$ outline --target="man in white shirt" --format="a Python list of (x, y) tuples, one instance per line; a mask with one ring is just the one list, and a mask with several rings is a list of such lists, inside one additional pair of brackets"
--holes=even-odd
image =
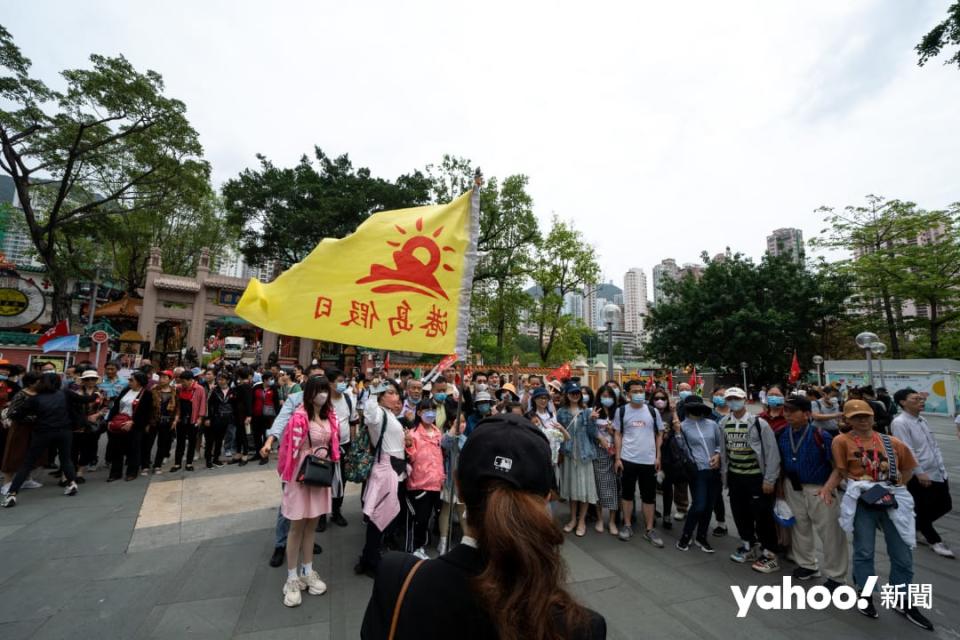
[(891, 426), (892, 435), (902, 441), (911, 448), (917, 461), (917, 466), (907, 486), (915, 501), (916, 530), (922, 533), (934, 552), (943, 557), (954, 558), (954, 554), (943, 541), (932, 523), (952, 510), (952, 501), (949, 490), (946, 468), (939, 445), (927, 422), (920, 414), (925, 405), (925, 398), (910, 387), (894, 393), (894, 401), (904, 410), (893, 419)]
[(644, 538), (657, 547), (662, 548), (664, 543), (654, 528), (656, 493), (656, 475), (660, 468), (660, 454), (662, 439), (662, 423), (655, 414), (657, 410), (647, 408), (643, 382), (631, 379), (624, 387), (629, 404), (617, 409), (614, 414), (615, 444), (615, 470), (622, 475), (622, 501), (623, 523), (618, 535), (620, 540), (627, 541), (633, 536), (632, 521), (635, 492), (639, 484), (645, 531)]
[[(326, 375), (330, 382), (331, 388), (331, 402), (338, 419), (339, 431), (339, 441), (342, 459), (352, 440), (356, 439), (356, 431), (359, 420), (357, 408), (357, 402), (350, 389), (344, 373), (337, 369), (327, 369)], [(332, 488), (333, 495), (331, 520), (339, 526), (344, 527), (348, 524), (342, 513), (342, 508), (344, 493), (344, 481), (341, 473), (342, 469), (338, 460), (336, 476), (336, 486)], [(324, 514), (318, 522), (318, 530), (322, 532), (326, 529), (327, 518)]]

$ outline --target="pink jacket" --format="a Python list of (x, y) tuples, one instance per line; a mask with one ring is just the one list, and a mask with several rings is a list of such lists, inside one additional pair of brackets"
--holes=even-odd
[(406, 448), (407, 458), (411, 465), (411, 471), (406, 483), (408, 490), (433, 491), (441, 491), (445, 478), (442, 449), (440, 445), (442, 434), (438, 429), (427, 429), (421, 426), (408, 432), (412, 439), (412, 445)]
[[(300, 404), (295, 411), (283, 433), (282, 439), (279, 447), (277, 470), (282, 482), (288, 482), (292, 481), (297, 470), (296, 465), (296, 459), (302, 445), (307, 439), (307, 430), (309, 426), (309, 418), (304, 407)], [(335, 462), (340, 459), (339, 444), (339, 429), (336, 415), (331, 406), (331, 408), (327, 416), (331, 429), (329, 458)]]

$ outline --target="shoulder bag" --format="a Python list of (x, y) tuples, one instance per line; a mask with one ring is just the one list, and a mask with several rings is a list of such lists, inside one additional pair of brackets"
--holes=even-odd
[[(334, 463), (328, 458), (321, 458), (314, 453), (310, 431), (310, 426), (308, 422), (307, 429), (308, 445), (311, 450), (305, 457), (296, 478), (297, 481), (309, 486), (320, 487), (332, 487), (334, 477)], [(317, 450), (326, 450), (329, 457), (329, 448), (325, 447), (321, 447)]]

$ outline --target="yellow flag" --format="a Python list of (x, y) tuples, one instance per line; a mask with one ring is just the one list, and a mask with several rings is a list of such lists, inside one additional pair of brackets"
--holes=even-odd
[(266, 285), (252, 278), (236, 308), (237, 314), (255, 325), (276, 333), (381, 349), (434, 353), (466, 353), (470, 298), (479, 231), (479, 198), (476, 189), (447, 204), (381, 212), (370, 216), (353, 234), (341, 239), (323, 239), (306, 258)]

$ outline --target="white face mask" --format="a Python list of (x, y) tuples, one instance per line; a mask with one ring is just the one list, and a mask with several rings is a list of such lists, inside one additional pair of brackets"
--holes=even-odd
[(318, 393), (313, 400), (314, 406), (318, 407), (322, 407), (327, 401), (328, 397), (328, 393)]

